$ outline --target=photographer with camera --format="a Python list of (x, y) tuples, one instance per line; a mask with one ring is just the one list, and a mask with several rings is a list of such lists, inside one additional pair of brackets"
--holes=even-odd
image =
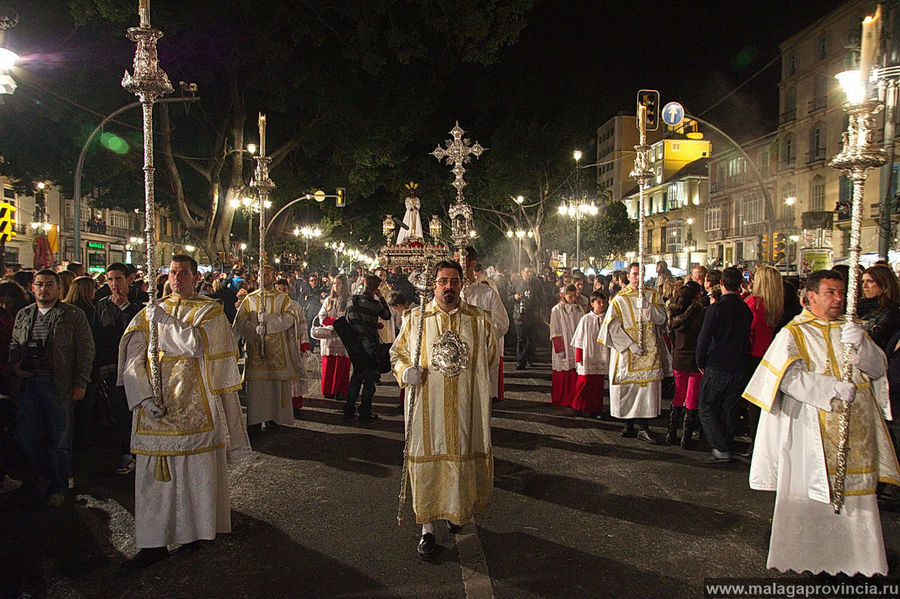
[(60, 302), (61, 287), (58, 274), (45, 268), (35, 275), (32, 287), (37, 302), (20, 310), (16, 317), (9, 353), (9, 366), (22, 381), (18, 396), (19, 410), (17, 422), (19, 442), (47, 487), (47, 505), (57, 507), (64, 503), (68, 487), (72, 456), (73, 402), (83, 400), (90, 379), (95, 350), (91, 329), (84, 312), (76, 306)]
[(540, 281), (534, 278), (534, 271), (529, 265), (522, 270), (522, 278), (511, 285), (508, 299), (512, 307), (513, 321), (516, 329), (517, 347), (517, 370), (528, 369), (534, 360), (535, 343), (539, 336), (540, 327), (546, 304)]

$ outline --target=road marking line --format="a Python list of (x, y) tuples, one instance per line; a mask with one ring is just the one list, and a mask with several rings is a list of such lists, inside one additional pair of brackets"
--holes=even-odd
[(470, 526), (466, 526), (473, 532), (460, 532), (455, 535), (460, 566), (467, 599), (494, 599), (492, 584), (482, 546), (477, 533), (477, 527), (473, 519)]

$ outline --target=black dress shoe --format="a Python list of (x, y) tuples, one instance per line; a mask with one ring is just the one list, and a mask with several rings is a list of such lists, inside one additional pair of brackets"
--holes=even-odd
[(436, 543), (434, 535), (431, 533), (426, 533), (422, 535), (417, 547), (417, 553), (420, 558), (425, 561), (430, 561), (433, 559), (436, 552)]
[(366, 414), (360, 413), (359, 416), (359, 421), (364, 423), (374, 421), (379, 419), (378, 414), (374, 413), (370, 413)]
[(122, 563), (122, 568), (130, 570), (136, 570), (143, 569), (157, 562), (168, 558), (169, 554), (166, 547), (159, 547), (155, 548), (142, 548), (135, 557)]
[(447, 523), (447, 528), (449, 533), (454, 535), (458, 533), (463, 529), (463, 525), (459, 524), (455, 524), (448, 520)]
[(622, 438), (633, 438), (637, 437), (637, 432), (636, 430), (632, 428), (633, 429), (623, 429), (620, 434)]
[(656, 439), (646, 430), (639, 430), (636, 435), (637, 439), (649, 444), (657, 444)]

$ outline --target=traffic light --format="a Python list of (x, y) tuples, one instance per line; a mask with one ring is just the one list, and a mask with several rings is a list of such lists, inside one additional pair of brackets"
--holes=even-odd
[(766, 261), (766, 256), (770, 253), (768, 252), (769, 244), (769, 237), (767, 233), (761, 234), (759, 242), (757, 244), (757, 259), (760, 261)]
[[(646, 130), (654, 131), (659, 128), (660, 104), (660, 95), (658, 90), (639, 90), (637, 97), (637, 102), (638, 120), (640, 120), (640, 106), (646, 106)], [(640, 122), (637, 126), (640, 127)]]
[(345, 188), (336, 188), (336, 207), (345, 207)]
[(773, 262), (776, 264), (783, 262), (786, 256), (786, 237), (784, 233), (775, 233), (775, 241), (773, 253)]
[(16, 213), (16, 209), (12, 204), (4, 202), (0, 202), (0, 242), (4, 243), (15, 237)]

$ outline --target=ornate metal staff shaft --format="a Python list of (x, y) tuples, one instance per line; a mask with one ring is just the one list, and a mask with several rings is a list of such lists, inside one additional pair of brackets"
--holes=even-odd
[[(431, 273), (433, 266), (430, 256), (423, 249), (423, 263), (424, 269), (417, 281), (417, 288), (420, 292), (421, 301), (418, 315), (412, 354), (412, 367), (418, 367), (421, 354), (421, 346), (424, 330), (425, 300), (428, 290), (434, 288)], [(409, 445), (415, 408), (422, 402), (416, 400), (424, 387), (420, 384), (411, 388), (410, 393), (410, 403), (406, 421), (403, 457), (403, 465), (401, 475), (401, 486), (399, 496), (397, 519), (398, 526), (402, 524), (402, 516), (406, 498), (408, 478), (409, 458)]]
[[(851, 214), (849, 270), (846, 306), (847, 322), (853, 322), (856, 317), (860, 239), (864, 186), (868, 170), (883, 165), (887, 158), (883, 148), (873, 142), (873, 134), (876, 129), (875, 115), (883, 109), (883, 103), (872, 100), (866, 100), (856, 104), (846, 103), (843, 108), (849, 115), (848, 129), (843, 135), (843, 150), (832, 159), (831, 166), (846, 172), (853, 182), (853, 192)], [(841, 400), (838, 404), (839, 416), (839, 432), (837, 461), (834, 482), (832, 489), (832, 506), (837, 514), (841, 511), (844, 501), (844, 488), (849, 454), (850, 404)], [(841, 379), (846, 382), (852, 382), (854, 373), (851, 345), (845, 345), (843, 349)]]
[[(259, 245), (258, 278), (260, 290), (258, 314), (263, 314), (265, 310), (264, 293), (264, 269), (266, 261), (265, 256), (266, 205), (269, 201), (269, 195), (276, 187), (274, 183), (269, 176), (269, 169), (272, 159), (265, 155), (265, 148), (266, 116), (260, 113), (259, 119), (260, 141), (260, 155), (256, 157), (257, 165), (251, 186), (257, 189), (259, 200)], [(259, 337), (260, 358), (265, 358), (265, 335)]]
[[(636, 154), (634, 168), (629, 175), (638, 182), (639, 189), (638, 216), (639, 229), (638, 242), (639, 247), (637, 252), (639, 268), (638, 295), (642, 306), (644, 301), (644, 267), (645, 257), (644, 253), (646, 232), (645, 227), (645, 189), (647, 181), (652, 177), (652, 172), (649, 167), (649, 148), (646, 144), (646, 106), (640, 105), (638, 111), (639, 145), (635, 146)], [(643, 310), (640, 310), (638, 315), (639, 335), (638, 343), (643, 351), (645, 345), (644, 324)]]
[[(166, 74), (159, 67), (156, 44), (163, 35), (161, 31), (150, 27), (149, 20), (149, 1), (141, 1), (139, 9), (141, 26), (128, 29), (127, 37), (137, 44), (133, 65), (133, 76), (126, 70), (122, 82), (122, 87), (138, 96), (142, 104), (145, 188), (145, 238), (147, 253), (147, 277), (154, 277), (157, 269), (154, 174), (153, 129), (153, 104), (159, 96), (174, 91)], [(162, 408), (164, 404), (158, 348), (158, 328), (153, 324), (148, 331), (148, 352), (151, 384), (153, 389), (155, 403)], [(158, 302), (152, 286), (148, 304), (151, 310), (155, 309)]]

